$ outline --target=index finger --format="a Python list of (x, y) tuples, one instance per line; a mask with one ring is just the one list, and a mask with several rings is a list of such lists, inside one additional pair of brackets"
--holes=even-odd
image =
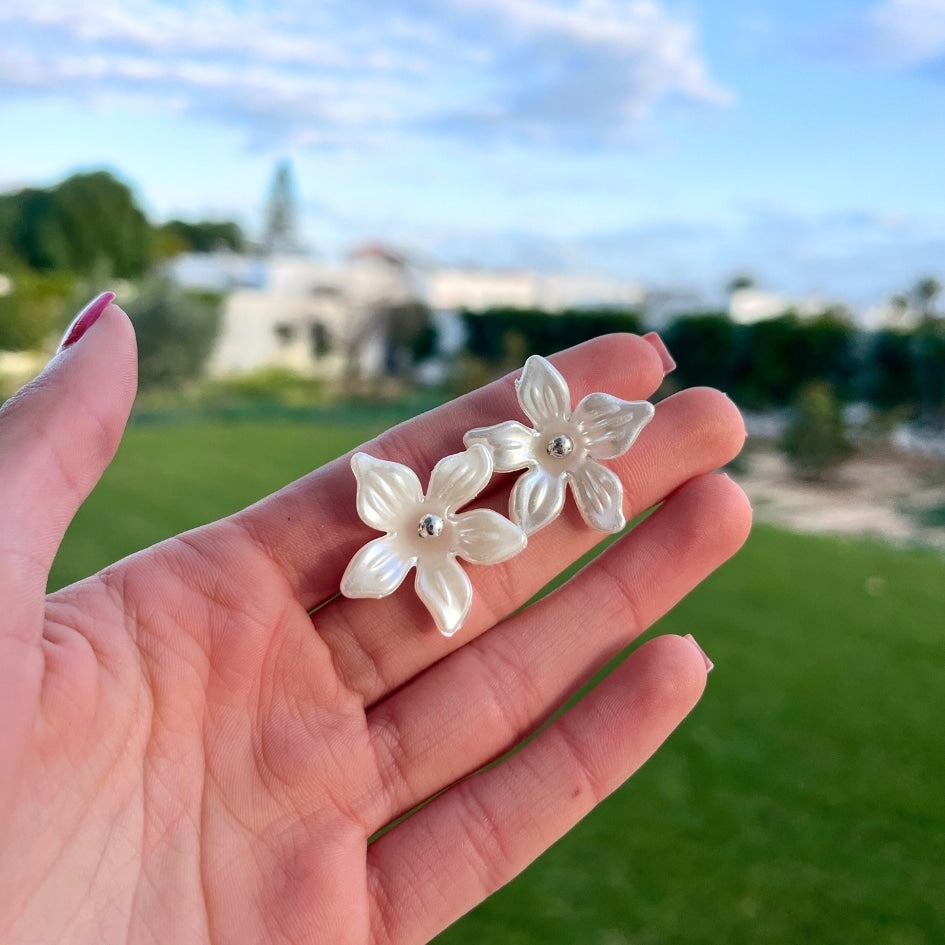
[[(355, 509), (356, 483), (350, 468), (348, 453), (232, 517), (283, 572), (295, 596), (308, 611), (337, 595), (344, 570), (356, 550), (379, 534), (360, 521)], [(463, 434), (472, 429), (522, 417), (513, 382), (514, 374), (394, 427), (360, 448), (374, 457), (396, 461), (413, 469), (424, 483), (439, 458), (463, 450)], [(602, 390), (628, 400), (646, 399), (657, 389), (664, 375), (663, 363), (657, 349), (645, 339), (632, 335), (612, 335), (593, 339), (549, 358), (568, 380), (574, 404), (589, 393)]]

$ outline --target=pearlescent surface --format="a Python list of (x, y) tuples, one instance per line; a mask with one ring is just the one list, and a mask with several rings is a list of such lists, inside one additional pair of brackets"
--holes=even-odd
[(561, 513), (568, 485), (585, 522), (593, 528), (611, 533), (620, 531), (627, 524), (622, 510), (623, 488), (616, 474), (599, 463), (625, 454), (654, 413), (653, 405), (645, 401), (625, 401), (606, 393), (593, 393), (582, 399), (572, 412), (570, 391), (562, 375), (546, 359), (534, 355), (528, 359), (516, 387), (519, 404), (534, 426), (532, 430), (515, 420), (469, 431), (463, 441), (469, 447), (479, 443), (489, 448), (497, 472), (526, 471), (514, 484), (510, 500), (510, 517), (530, 535), (552, 522)]
[(472, 605), (473, 585), (456, 558), (479, 564), (495, 564), (506, 560), (523, 550), (527, 542), (523, 529), (490, 509), (475, 509), (462, 513), (455, 511), (472, 501), (488, 483), (494, 470), (491, 456), (485, 447), (477, 444), (463, 452), (445, 457), (434, 467), (425, 496), (415, 473), (405, 466), (357, 452), (352, 458), (352, 468), (358, 483), (357, 508), (363, 522), (386, 534), (365, 544), (351, 559), (340, 584), (343, 595), (355, 598), (382, 598), (396, 591), (412, 567), (416, 569), (415, 590), (431, 614), (440, 632), (450, 637), (463, 625)]

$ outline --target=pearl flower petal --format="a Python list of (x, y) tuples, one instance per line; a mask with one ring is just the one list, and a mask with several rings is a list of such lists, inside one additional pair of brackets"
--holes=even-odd
[(622, 484), (614, 472), (591, 460), (567, 475), (579, 510), (586, 523), (591, 527), (604, 532), (617, 533), (625, 527), (626, 521), (622, 511)]
[(401, 554), (394, 539), (389, 534), (367, 543), (357, 552), (346, 570), (341, 587), (342, 593), (349, 597), (359, 597), (379, 599), (393, 593), (400, 586), (416, 558), (406, 557)]
[(528, 470), (514, 485), (510, 501), (510, 517), (530, 535), (549, 524), (562, 512), (565, 495), (565, 483), (569, 483), (582, 516), (589, 526), (607, 532), (618, 532), (626, 525), (622, 509), (623, 489), (617, 476), (596, 462), (623, 456), (655, 413), (652, 405), (645, 401), (629, 402), (602, 392), (585, 396), (572, 413), (570, 391), (562, 375), (545, 359), (534, 355), (527, 360), (516, 388), (519, 404), (534, 426), (532, 430), (515, 421), (469, 431), (463, 439), (467, 447), (482, 445), (490, 450), (497, 471)]
[(568, 414), (571, 406), (570, 391), (562, 375), (546, 360), (539, 356), (532, 356), (527, 359), (521, 376), (516, 382), (516, 392), (521, 408), (539, 431), (559, 418)]
[(653, 417), (655, 409), (648, 401), (627, 402), (607, 393), (593, 393), (585, 397), (574, 410), (573, 419), (583, 430), (588, 453), (595, 459), (613, 459), (627, 452), (643, 428)]
[(540, 435), (536, 430), (528, 428), (518, 421), (507, 421), (490, 427), (479, 428), (466, 434), (464, 438), (465, 445), (470, 446), (474, 443), (479, 442), (486, 446), (492, 455), (495, 471), (500, 472), (509, 472), (525, 468), (529, 465)]
[(495, 511), (485, 509), (475, 509), (456, 517), (457, 533), (456, 541), (457, 555), (470, 562), (478, 564), (498, 563), (509, 559), (523, 550), (526, 544), (526, 538), (523, 530)]
[(468, 503), (485, 488), (492, 476), (493, 464), (487, 450), (471, 450), (445, 457), (438, 462), (431, 473), (429, 493), (442, 501), (448, 511), (452, 511)]
[(352, 469), (358, 482), (357, 509), (359, 516), (366, 524), (379, 531), (389, 531), (394, 528), (405, 507), (417, 506), (422, 500), (422, 492), (419, 480), (413, 471), (403, 465), (375, 458), (365, 453), (356, 453), (351, 460)]
[(512, 520), (519, 524), (528, 535), (548, 525), (562, 512), (566, 496), (565, 477), (549, 472), (539, 465), (525, 473), (515, 482), (510, 499), (510, 507)]
[(473, 591), (469, 577), (452, 557), (438, 561), (428, 562), (422, 560), (418, 562), (415, 588), (418, 595), (432, 615), (437, 626), (442, 634), (449, 637), (455, 634), (465, 620), (471, 608)]
[(492, 510), (475, 510), (457, 514), (455, 510), (470, 501), (489, 483), (493, 470), (491, 455), (483, 444), (475, 444), (464, 452), (443, 458), (435, 467), (425, 496), (415, 474), (407, 467), (358, 453), (350, 460), (358, 483), (357, 508), (363, 522), (387, 534), (364, 545), (350, 561), (341, 581), (341, 593), (352, 598), (380, 598), (395, 592), (411, 568), (416, 566), (415, 590), (432, 615), (439, 630), (447, 637), (457, 632), (468, 614), (472, 603), (472, 583), (455, 558), (461, 557), (475, 564), (501, 563), (524, 549), (528, 539), (522, 529)]

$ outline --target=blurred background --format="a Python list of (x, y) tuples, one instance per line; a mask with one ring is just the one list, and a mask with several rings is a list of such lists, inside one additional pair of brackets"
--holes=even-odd
[(544, 354), (606, 332), (659, 330), (679, 365), (657, 396), (697, 383), (722, 387), (744, 409), (752, 437), (731, 472), (751, 494), (759, 522), (744, 552), (662, 622), (655, 632), (693, 632), (717, 662), (705, 699), (655, 760), (529, 871), (441, 936), (442, 943), (895, 943), (945, 942), (945, 696), (942, 633), (945, 603), (945, 0), (658, 2), (654, 0), (346, 0), (254, 2), (5, 0), (0, 10), (0, 400), (43, 368), (73, 314), (99, 290), (113, 287), (139, 332), (141, 392), (120, 454), (70, 531), (50, 581), (57, 588), (153, 541), (235, 510), (397, 422)]

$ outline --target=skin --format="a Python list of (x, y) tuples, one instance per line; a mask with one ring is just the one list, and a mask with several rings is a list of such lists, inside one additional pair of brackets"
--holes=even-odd
[[(44, 595), (48, 569), (67, 525), (117, 448), (136, 389), (134, 333), (123, 311), (113, 305), (0, 414), (0, 941), (56, 943), (423, 943), (509, 880), (633, 773), (683, 719), (702, 694), (707, 672), (700, 651), (683, 638), (663, 635), (645, 643), (596, 689), (507, 761), (473, 774), (536, 728), (577, 687), (739, 548), (749, 529), (750, 509), (738, 486), (714, 471), (737, 454), (745, 434), (732, 402), (716, 391), (694, 388), (662, 402), (629, 454), (608, 464), (624, 481), (626, 517), (662, 502), (650, 517), (554, 594), (510, 617), (546, 581), (598, 541), (569, 501), (561, 518), (531, 538), (525, 552), (503, 565), (467, 568), (477, 592), (470, 617), (455, 638), (441, 637), (410, 585), (381, 601), (337, 598), (340, 577), (355, 550), (376, 535), (355, 515), (355, 482), (345, 456), (246, 510), (147, 549), (51, 596)], [(436, 459), (461, 449), (463, 431), (520, 416), (511, 376), (388, 432), (362, 449), (413, 467), (424, 483)], [(664, 372), (655, 347), (634, 336), (610, 336), (553, 357), (576, 401), (593, 390), (641, 400), (657, 388)], [(479, 503), (506, 511), (512, 476), (499, 476)], [(376, 831), (440, 791), (433, 803), (369, 844)]]

